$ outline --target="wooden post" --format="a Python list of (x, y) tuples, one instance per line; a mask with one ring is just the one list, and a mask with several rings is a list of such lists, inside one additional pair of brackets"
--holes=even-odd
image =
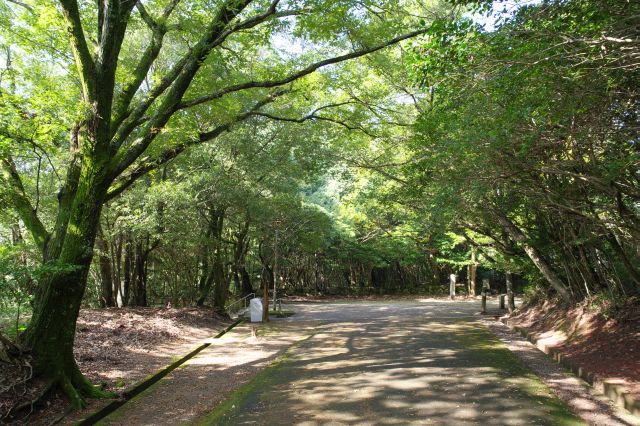
[(512, 313), (515, 309), (515, 304), (513, 288), (512, 275), (510, 272), (506, 272), (505, 276), (506, 278), (507, 297), (508, 299), (508, 307), (509, 313)]
[(452, 301), (455, 297), (455, 292), (456, 278), (456, 274), (450, 274), (450, 299), (452, 299)]
[(500, 294), (499, 297), (499, 308), (502, 310), (506, 309), (505, 308), (505, 294)]
[(483, 278), (482, 293), (482, 311), (481, 311), (483, 314), (486, 313), (487, 294), (488, 294), (489, 290), (489, 279), (487, 278)]

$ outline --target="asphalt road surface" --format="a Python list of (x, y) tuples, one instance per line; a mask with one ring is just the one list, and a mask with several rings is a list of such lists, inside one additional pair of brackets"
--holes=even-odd
[(252, 382), (199, 422), (205, 424), (253, 425), (400, 425), (415, 424), (453, 425), (464, 424), (513, 425), (529, 424), (546, 425), (583, 424), (544, 384), (479, 321), (479, 301), (417, 300), (415, 301), (351, 302), (287, 305), (297, 314), (285, 320), (290, 322), (323, 321), (309, 338), (293, 346), (281, 361), (263, 371)]

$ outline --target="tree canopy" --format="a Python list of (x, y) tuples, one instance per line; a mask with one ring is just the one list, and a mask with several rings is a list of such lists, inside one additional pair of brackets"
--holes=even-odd
[(638, 115), (640, 5), (622, 0), (545, 1), (512, 6), (489, 2), (329, 0), (57, 0), (23, 0), (0, 3), (0, 306), (18, 320), (5, 330), (30, 356), (36, 371), (64, 389), (76, 405), (103, 393), (82, 376), (73, 357), (75, 323), (81, 306), (201, 305), (223, 312), (234, 299), (252, 294), (269, 296), (269, 288), (290, 294), (442, 294), (452, 273), (473, 296), (477, 274), (500, 286), (514, 273), (517, 289), (574, 303), (587, 299), (599, 300), (613, 311), (640, 296), (640, 193)]

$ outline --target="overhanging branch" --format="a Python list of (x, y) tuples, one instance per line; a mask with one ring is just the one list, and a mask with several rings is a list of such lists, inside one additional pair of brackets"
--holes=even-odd
[(275, 80), (251, 81), (235, 85), (229, 86), (211, 94), (185, 101), (178, 106), (178, 109), (184, 109), (205, 103), (222, 97), (228, 94), (252, 88), (271, 88), (285, 85), (312, 73), (321, 68), (367, 55), (403, 41), (425, 33), (427, 30), (418, 30), (394, 38), (383, 43), (370, 48), (365, 48), (332, 58), (319, 61), (289, 75), (280, 79)]
[(296, 123), (302, 123), (315, 120), (321, 121), (325, 121), (342, 126), (349, 130), (356, 131), (354, 130), (360, 131), (371, 137), (377, 137), (365, 128), (361, 126), (348, 123), (339, 119), (322, 115), (317, 115), (320, 111), (341, 106), (356, 103), (352, 101), (339, 102), (341, 103), (328, 104), (317, 108), (307, 115), (299, 117), (288, 117), (278, 116), (274, 114), (258, 111), (252, 112), (251, 115), (268, 118), (272, 120)]
[(205, 132), (201, 132), (197, 137), (189, 139), (175, 146), (164, 151), (159, 155), (153, 159), (148, 159), (142, 162), (138, 165), (125, 176), (121, 177), (115, 181), (109, 190), (106, 199), (107, 201), (116, 197), (133, 184), (136, 180), (163, 165), (168, 163), (174, 159), (188, 148), (203, 143), (213, 140), (225, 132), (229, 130), (236, 124), (252, 117), (255, 112), (262, 107), (272, 102), (285, 91), (281, 91), (267, 97), (256, 103), (253, 107), (246, 111), (237, 115), (232, 119)]

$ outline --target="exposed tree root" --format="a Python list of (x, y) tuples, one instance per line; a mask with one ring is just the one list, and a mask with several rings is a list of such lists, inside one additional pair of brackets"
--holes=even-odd
[(29, 408), (29, 412), (25, 416), (25, 418), (29, 416), (33, 411), (34, 406), (44, 398), (49, 392), (52, 388), (54, 383), (53, 381), (49, 381), (36, 395), (29, 400), (21, 403), (15, 406), (10, 408), (6, 415), (8, 418), (13, 412), (18, 413), (25, 409)]
[(99, 387), (92, 384), (81, 372), (75, 362), (65, 365), (57, 359), (50, 363), (37, 363), (38, 359), (32, 359), (32, 354), (0, 334), (0, 418), (6, 418), (12, 416), (28, 417), (36, 405), (46, 397), (53, 389), (60, 388), (70, 398), (72, 408), (79, 409), (86, 406), (86, 398), (113, 398), (117, 396), (113, 393), (104, 391)]
[(7, 417), (12, 413), (31, 406), (41, 398), (39, 389), (34, 396), (32, 387), (30, 390), (31, 381), (34, 376), (34, 371), (32, 367), (30, 355), (19, 345), (0, 334), (0, 419)]
[(0, 362), (3, 362), (16, 365), (20, 365), (22, 362), (23, 349), (17, 344), (13, 342), (4, 336), (0, 332)]
[(78, 409), (86, 407), (86, 402), (85, 398), (114, 398), (118, 395), (114, 393), (105, 391), (94, 385), (84, 376), (75, 365), (70, 374), (60, 374), (56, 379), (59, 384), (65, 393), (70, 399), (73, 407)]

